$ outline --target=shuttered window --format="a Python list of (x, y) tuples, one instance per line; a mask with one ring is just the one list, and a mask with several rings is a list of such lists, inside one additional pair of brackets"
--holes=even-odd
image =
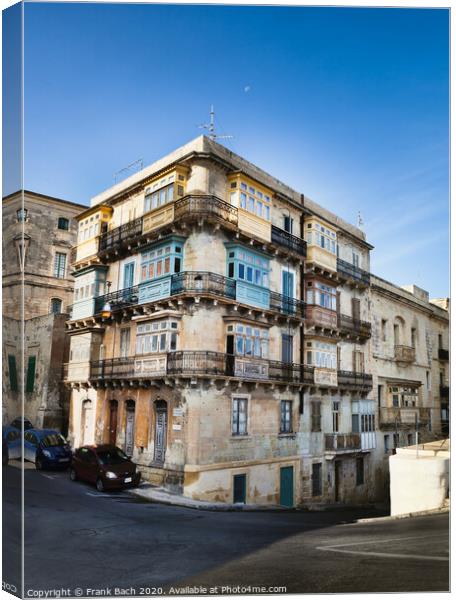
[(321, 432), (321, 402), (311, 402), (311, 432)]
[(36, 357), (31, 355), (28, 359), (27, 373), (26, 386), (26, 392), (29, 393), (33, 392), (35, 377)]
[(66, 264), (66, 254), (57, 252), (55, 255), (54, 264), (54, 277), (61, 278), (65, 278)]
[(16, 359), (14, 355), (8, 355), (8, 361), (9, 375), (10, 385), (11, 391), (18, 391), (17, 378)]

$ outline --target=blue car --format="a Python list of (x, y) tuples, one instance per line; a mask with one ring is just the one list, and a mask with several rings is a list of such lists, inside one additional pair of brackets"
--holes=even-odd
[(21, 436), (21, 432), (14, 427), (10, 426), (2, 426), (3, 456), (3, 464), (8, 464), (8, 459), (16, 459), (21, 457), (22, 449)]
[(29, 461), (34, 462), (37, 470), (48, 468), (61, 468), (66, 469), (71, 465), (72, 455), (71, 449), (64, 437), (58, 431), (46, 429), (47, 430), (30, 429), (24, 432), (24, 458)]

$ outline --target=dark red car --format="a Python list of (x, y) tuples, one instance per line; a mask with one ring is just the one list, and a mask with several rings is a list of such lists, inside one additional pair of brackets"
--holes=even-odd
[(141, 473), (137, 471), (136, 466), (121, 449), (114, 446), (106, 444), (107, 445), (88, 446), (84, 446), (76, 450), (74, 454), (70, 470), (70, 476), (71, 480), (75, 481), (79, 479), (95, 484), (98, 491), (118, 489), (124, 487), (133, 487), (139, 485), (141, 477)]

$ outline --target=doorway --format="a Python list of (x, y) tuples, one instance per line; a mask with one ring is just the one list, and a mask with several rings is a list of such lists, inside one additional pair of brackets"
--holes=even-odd
[(342, 466), (340, 461), (336, 461), (335, 464), (334, 478), (335, 496), (335, 502), (339, 502), (341, 499), (341, 480)]
[(234, 335), (227, 335), (226, 342), (226, 375), (230, 376), (234, 376), (235, 367), (234, 346)]
[(233, 503), (241, 503), (246, 504), (246, 474), (237, 474), (239, 475), (234, 475), (233, 480)]
[(160, 400), (155, 403), (155, 428), (154, 461), (159, 464), (163, 464), (165, 460), (166, 446), (167, 418), (167, 406), (166, 402)]
[(134, 448), (134, 436), (135, 414), (135, 402), (132, 400), (127, 400), (126, 405), (126, 422), (125, 445), (125, 452), (130, 458), (133, 454)]
[(293, 466), (283, 467), (280, 470), (280, 506), (293, 507), (294, 501)]
[(109, 443), (112, 445), (116, 445), (117, 433), (117, 426), (118, 408), (118, 404), (117, 400), (111, 400), (110, 403), (109, 427)]
[(90, 438), (90, 428), (92, 412), (92, 402), (89, 398), (83, 401), (82, 407), (81, 432), (82, 432), (80, 444), (81, 446), (89, 444), (92, 440)]

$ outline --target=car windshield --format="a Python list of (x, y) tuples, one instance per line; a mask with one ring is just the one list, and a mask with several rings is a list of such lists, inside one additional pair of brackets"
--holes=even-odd
[(60, 434), (49, 434), (42, 441), (42, 445), (45, 447), (65, 446), (67, 443), (64, 437)]
[(97, 450), (97, 454), (98, 458), (103, 465), (107, 465), (118, 464), (129, 460), (124, 452), (117, 448), (113, 448), (111, 449), (101, 450)]

